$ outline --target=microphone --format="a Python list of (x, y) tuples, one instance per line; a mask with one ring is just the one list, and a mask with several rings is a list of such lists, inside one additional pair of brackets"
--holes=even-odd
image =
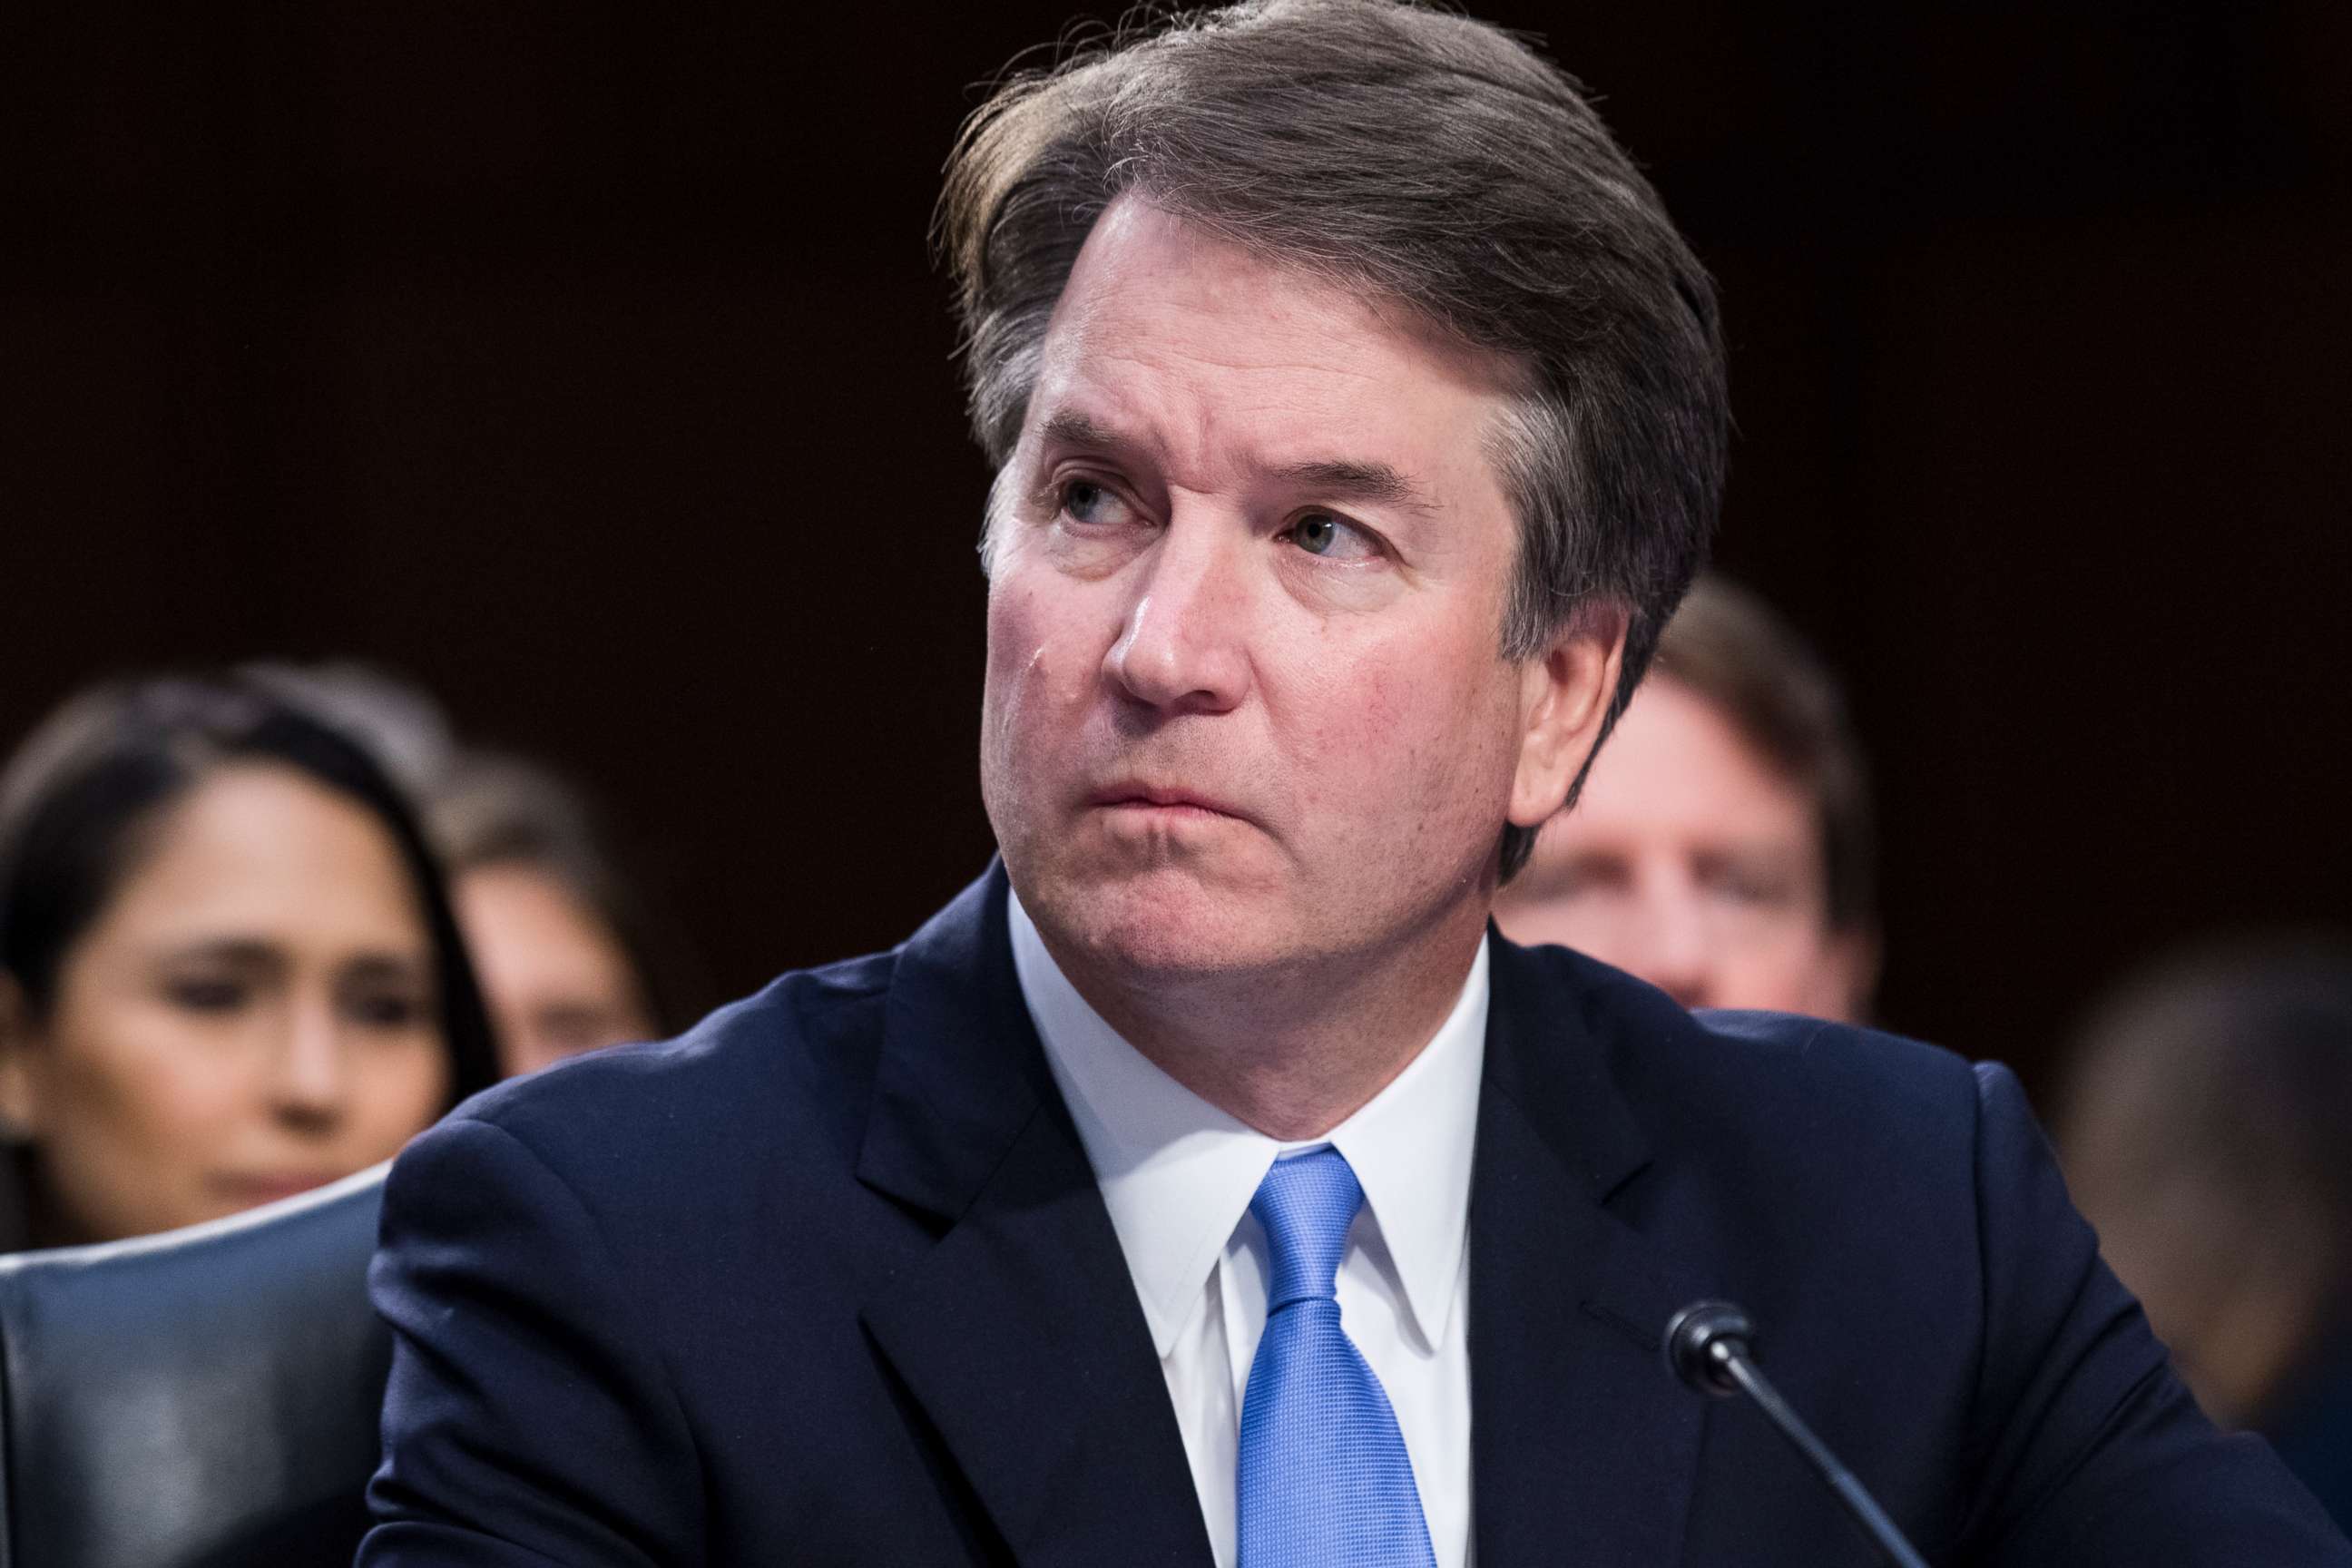
[(1745, 1393), (1821, 1476), (1885, 1562), (1899, 1568), (1927, 1568), (1925, 1562), (1859, 1481), (1802, 1421), (1756, 1366), (1752, 1358), (1757, 1335), (1753, 1321), (1740, 1307), (1726, 1301), (1703, 1300), (1685, 1307), (1668, 1321), (1664, 1352), (1669, 1368), (1685, 1384), (1710, 1397), (1727, 1398)]

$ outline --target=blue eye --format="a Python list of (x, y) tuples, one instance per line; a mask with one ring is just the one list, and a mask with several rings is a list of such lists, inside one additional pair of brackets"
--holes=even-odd
[(1285, 533), (1300, 550), (1320, 558), (1360, 559), (1377, 554), (1377, 547), (1364, 530), (1328, 512), (1314, 511), (1302, 514)]
[(1058, 489), (1058, 504), (1063, 514), (1081, 524), (1102, 526), (1116, 525), (1129, 520), (1130, 510), (1117, 491), (1100, 482), (1080, 478), (1065, 480)]

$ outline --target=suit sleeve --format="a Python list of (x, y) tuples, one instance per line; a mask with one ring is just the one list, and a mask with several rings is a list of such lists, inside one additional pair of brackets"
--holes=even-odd
[(2166, 1563), (2170, 1568), (2240, 1568), (2245, 1564), (2352, 1568), (2352, 1548), (2259, 1436), (2222, 1434), (2199, 1410), (2133, 1298), (2099, 1258), (2094, 1232), (2072, 1207), (2054, 1162), (2012, 1074), (1988, 1064), (1978, 1071), (1977, 1190), (1986, 1330), (1972, 1438), (1983, 1485), (1968, 1534), (1982, 1547), (1969, 1559), (2015, 1568), (2062, 1562), (2078, 1568)]
[(573, 1190), (526, 1144), (495, 1124), (458, 1117), (427, 1132), (397, 1161), (387, 1185), (380, 1247), (369, 1280), (376, 1309), (393, 1330), (394, 1354), (383, 1414), (384, 1457), (368, 1494), (375, 1522), (359, 1554), (360, 1568), (418, 1564), (592, 1568), (689, 1563), (703, 1560), (700, 1485), (694, 1445), (648, 1326), (593, 1216)]

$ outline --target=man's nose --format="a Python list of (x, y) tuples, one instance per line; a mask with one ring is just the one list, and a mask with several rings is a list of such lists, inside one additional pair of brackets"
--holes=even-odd
[(1230, 522), (1196, 513), (1173, 517), (1144, 563), (1118, 638), (1105, 658), (1106, 674), (1137, 701), (1168, 712), (1219, 712), (1237, 707), (1249, 688), (1251, 674), (1247, 629), (1252, 608), (1246, 554), (1251, 536)]
[(1638, 957), (1630, 967), (1639, 975), (1669, 994), (1682, 1006), (1693, 1008), (1712, 1005), (1716, 989), (1713, 943), (1706, 913), (1696, 889), (1681, 881), (1651, 888), (1640, 903), (1635, 937)]

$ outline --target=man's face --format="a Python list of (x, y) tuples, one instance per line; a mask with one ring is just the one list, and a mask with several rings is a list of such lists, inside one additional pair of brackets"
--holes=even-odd
[(1496, 902), (1496, 921), (1515, 942), (1566, 944), (1658, 984), (1686, 1005), (1763, 1008), (1852, 1020), (1864, 1006), (1874, 963), (1874, 945), (1866, 934), (1832, 931), (1828, 922), (1826, 866), (1811, 799), (1759, 759), (1717, 706), (1663, 676), (1643, 685), (1599, 758), (1574, 808), (1547, 824), (1528, 865)]
[(1264, 971), (1306, 959), (1371, 960), (1449, 932), (1465, 954), (1492, 894), (1492, 856), (1505, 818), (1538, 822), (1566, 787), (1552, 724), (1582, 690), (1614, 677), (1613, 638), (1587, 638), (1602, 651), (1514, 664), (1498, 652), (1517, 528), (1483, 444), (1509, 396), (1493, 365), (1324, 283), (1271, 264), (1129, 197), (1110, 208), (1089, 237), (1048, 330), (1022, 437), (1001, 486), (991, 577), (982, 755), (983, 795), (1013, 884), (1059, 957), (1143, 980)]

